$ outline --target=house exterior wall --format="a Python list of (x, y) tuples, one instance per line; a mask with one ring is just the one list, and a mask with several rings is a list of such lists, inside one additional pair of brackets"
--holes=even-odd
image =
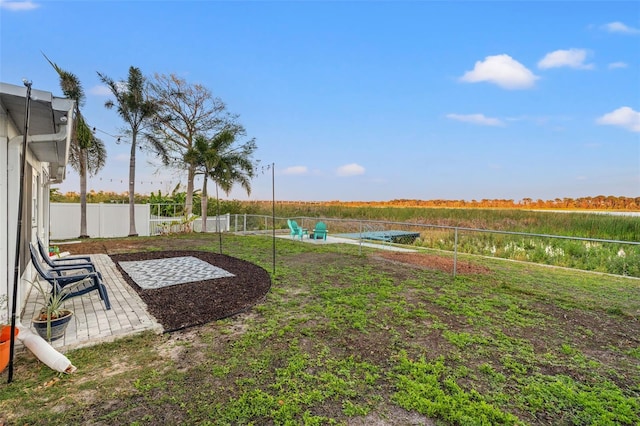
[[(14, 269), (9, 266), (14, 265), (15, 253), (16, 226), (17, 209), (12, 208), (11, 200), (17, 199), (17, 190), (13, 187), (15, 177), (13, 176), (16, 162), (14, 158), (19, 147), (13, 142), (10, 146), (10, 141), (15, 141), (19, 133), (9, 118), (4, 105), (0, 102), (0, 202), (0, 283), (0, 300), (8, 301), (10, 293), (10, 286), (13, 282)], [(9, 303), (0, 306), (0, 321), (9, 319)]]
[[(58, 180), (65, 176), (59, 173), (66, 167), (68, 149), (70, 141), (70, 129), (73, 124), (73, 101), (54, 97), (48, 92), (34, 90), (38, 103), (31, 102), (27, 151), (25, 155), (25, 178), (23, 192), (23, 212), (21, 226), (21, 236), (17, 237), (22, 157), (21, 152), (24, 139), (22, 135), (24, 131), (19, 112), (23, 113), (27, 90), (21, 87), (0, 83), (0, 297), (0, 301), (7, 300), (6, 304), (0, 304), (0, 322), (10, 321), (11, 304), (13, 300), (14, 276), (16, 272), (16, 242), (20, 248), (18, 270), (18, 282), (16, 296), (16, 314), (20, 317), (33, 275), (28, 248), (28, 242), (35, 242), (37, 234), (47, 241), (49, 214), (48, 204), (49, 200), (50, 163), (39, 160), (38, 156), (57, 163)], [(36, 151), (31, 150), (36, 145)]]
[[(8, 256), (7, 233), (7, 213), (8, 205), (0, 205), (0, 302), (4, 302), (8, 296)], [(8, 159), (8, 143), (9, 139), (10, 125), (5, 109), (0, 100), (0, 166), (3, 172)], [(7, 173), (0, 173), (0, 201), (7, 200), (8, 193), (7, 190)], [(7, 305), (3, 303), (0, 306), (0, 323), (7, 321)]]
[[(23, 245), (20, 254), (22, 262), (19, 266), (19, 281), (17, 296), (18, 304), (17, 311), (19, 315), (23, 303), (26, 298), (32, 276), (31, 268), (28, 268), (29, 261), (28, 252), (28, 241), (35, 241), (35, 236), (43, 227), (44, 218), (41, 214), (42, 209), (38, 204), (42, 203), (42, 195), (41, 184), (42, 170), (48, 166), (36, 160), (31, 152), (27, 150), (25, 170), (25, 177), (31, 176), (30, 180), (25, 182), (25, 194), (30, 194), (28, 198), (24, 200), (21, 238)], [(6, 287), (3, 289), (8, 298), (11, 298), (15, 273), (16, 237), (18, 225), (18, 212), (21, 164), (21, 137), (17, 136), (7, 140), (6, 156), (7, 160), (5, 164), (6, 173), (2, 173), (6, 178), (6, 221), (2, 222), (4, 238), (2, 244), (3, 250), (6, 254), (6, 261), (2, 262), (6, 272)]]

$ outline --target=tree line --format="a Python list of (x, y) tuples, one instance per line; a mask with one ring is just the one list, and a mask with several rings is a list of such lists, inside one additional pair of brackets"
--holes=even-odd
[[(158, 156), (164, 166), (184, 171), (187, 177), (187, 182), (184, 203), (186, 217), (193, 215), (194, 180), (197, 175), (203, 175), (202, 202), (208, 201), (208, 180), (215, 182), (216, 196), (219, 189), (228, 194), (236, 183), (250, 194), (252, 181), (259, 163), (253, 158), (257, 146), (254, 138), (248, 138), (244, 127), (238, 120), (238, 115), (230, 113), (222, 100), (201, 84), (190, 83), (174, 74), (155, 74), (149, 78), (144, 76), (139, 68), (131, 66), (125, 79), (116, 80), (98, 71), (98, 78), (108, 87), (112, 97), (104, 103), (107, 109), (114, 110), (123, 123), (121, 130), (124, 136), (117, 139), (130, 144), (128, 202), (130, 219), (129, 236), (137, 236), (134, 219), (136, 158), (137, 151), (144, 150)], [(104, 142), (97, 137), (81, 110), (85, 100), (85, 95), (79, 78), (74, 74), (60, 67), (44, 55), (46, 59), (58, 75), (61, 89), (66, 97), (75, 101), (74, 124), (72, 131), (69, 163), (80, 175), (80, 185), (78, 197), (81, 207), (80, 238), (87, 238), (86, 203), (92, 200), (94, 192), (87, 192), (87, 176), (95, 176), (105, 166), (107, 154)], [(207, 208), (206, 204), (202, 207), (203, 231), (206, 231), (206, 220)]]
[[(636, 211), (640, 210), (640, 197), (611, 196), (599, 195), (592, 197), (584, 197), (572, 198), (566, 197), (546, 200), (526, 198), (520, 200), (506, 199), (456, 200), (436, 199), (430, 200), (408, 199), (395, 199), (387, 201), (328, 201), (308, 202), (312, 204), (335, 205), (358, 207), (368, 206), (375, 207), (430, 207), (453, 208), (471, 208), (538, 209), (578, 209), (617, 210)], [(281, 203), (302, 203), (298, 201), (284, 201)]]
[[(151, 214), (161, 216), (168, 216), (177, 217), (186, 215), (186, 193), (179, 183), (172, 191), (165, 193), (159, 191), (148, 194), (135, 194), (134, 199), (135, 204), (151, 204)], [(210, 197), (205, 201), (200, 190), (195, 190), (193, 196), (192, 215), (203, 216), (231, 213), (236, 214), (262, 214), (260, 203), (216, 198), (213, 205), (209, 203)], [(99, 191), (91, 190), (86, 193), (87, 203), (129, 204), (129, 192)], [(58, 188), (50, 188), (50, 201), (56, 203), (80, 203), (80, 193), (71, 191), (62, 194)]]
[[(518, 201), (511, 199), (451, 200), (436, 199), (432, 200), (404, 199), (397, 199), (386, 201), (311, 201), (277, 200), (278, 205), (309, 205), (359, 207), (414, 207), (437, 208), (491, 208), (514, 209), (555, 209), (640, 211), (640, 197), (608, 196), (600, 195), (595, 197), (563, 198), (557, 198), (548, 200), (524, 198)], [(135, 194), (134, 201), (139, 204), (185, 204), (186, 194), (178, 185), (171, 193), (163, 194), (159, 191), (149, 195)], [(119, 193), (108, 191), (92, 191), (87, 192), (87, 201), (94, 203), (126, 203), (130, 199), (127, 192)], [(228, 212), (235, 213), (247, 212), (247, 206), (271, 205), (272, 201), (268, 200), (243, 201), (233, 200), (221, 200), (226, 205), (233, 205), (237, 210), (225, 209), (224, 213)], [(75, 192), (60, 193), (58, 189), (52, 188), (50, 192), (50, 201), (57, 202), (79, 203), (81, 194)], [(194, 203), (196, 214), (199, 210), (198, 205), (201, 201), (203, 194), (195, 190), (194, 195)]]

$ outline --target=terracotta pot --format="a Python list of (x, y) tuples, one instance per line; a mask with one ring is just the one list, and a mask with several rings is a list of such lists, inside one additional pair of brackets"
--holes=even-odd
[(62, 317), (51, 320), (50, 335), (49, 337), (47, 331), (47, 320), (40, 320), (33, 318), (32, 323), (34, 328), (39, 335), (46, 340), (53, 341), (58, 339), (64, 336), (67, 327), (74, 313), (70, 311), (66, 311), (68, 314)]
[[(7, 325), (2, 327), (0, 334), (0, 372), (4, 371), (9, 362), (10, 348), (10, 339), (11, 327)], [(14, 336), (18, 336), (19, 331), (16, 327)]]

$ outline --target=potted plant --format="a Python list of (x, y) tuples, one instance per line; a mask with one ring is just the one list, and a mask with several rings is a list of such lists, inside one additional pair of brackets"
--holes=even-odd
[[(8, 323), (7, 298), (7, 295), (2, 295), (0, 298), (0, 372), (4, 371), (9, 362), (11, 335), (11, 327)], [(14, 337), (18, 335), (19, 330), (16, 327)]]
[(53, 289), (50, 293), (37, 279), (32, 283), (42, 297), (44, 301), (32, 322), (34, 328), (39, 335), (49, 341), (54, 341), (64, 336), (67, 327), (72, 318), (73, 312), (63, 307), (65, 300), (69, 293), (63, 289), (60, 290), (56, 282)]

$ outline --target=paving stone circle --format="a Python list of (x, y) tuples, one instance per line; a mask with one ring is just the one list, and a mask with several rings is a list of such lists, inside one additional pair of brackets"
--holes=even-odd
[(173, 285), (191, 282), (214, 279), (225, 277), (233, 277), (234, 274), (192, 256), (179, 257), (156, 259), (140, 261), (127, 261), (118, 263), (137, 285), (144, 289), (155, 289)]

